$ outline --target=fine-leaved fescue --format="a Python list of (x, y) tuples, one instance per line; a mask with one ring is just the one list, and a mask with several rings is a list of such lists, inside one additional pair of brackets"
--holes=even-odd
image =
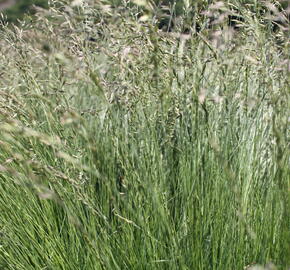
[[(169, 16), (174, 22), (173, 29), (158, 29), (159, 12), (163, 9), (152, 1), (124, 1), (117, 4), (109, 1), (51, 1), (49, 10), (39, 9), (35, 19), (12, 26), (2, 23), (0, 34), (0, 269), (19, 270), (42, 269), (50, 270), (147, 269), (229, 270), (234, 269), (290, 269), (289, 118), (289, 27), (289, 8), (280, 7), (278, 1), (265, 2), (253, 1), (225, 1), (199, 7), (186, 0), (181, 15), (174, 14), (174, 6), (170, 6)], [(239, 27), (232, 28), (226, 20), (239, 11)], [(273, 27), (271, 22), (274, 15), (287, 20)], [(192, 12), (194, 8), (204, 9), (202, 13)], [(263, 5), (263, 13), (257, 11), (259, 5)], [(214, 20), (207, 20), (207, 16), (213, 16)]]

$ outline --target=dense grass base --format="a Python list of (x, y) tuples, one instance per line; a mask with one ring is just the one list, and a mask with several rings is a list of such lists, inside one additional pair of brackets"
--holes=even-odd
[[(273, 33), (245, 11), (244, 17), (245, 31), (235, 32), (228, 28), (215, 29), (211, 37), (206, 33), (183, 35), (159, 32), (151, 21), (137, 22), (133, 7), (120, 15), (121, 11), (98, 5), (93, 9), (89, 6), (78, 6), (63, 13), (53, 8), (30, 27), (26, 24), (22, 30), (3, 27), (1, 32), (0, 133), (0, 269), (89, 269), (257, 269), (257, 264), (269, 269), (286, 269), (290, 266), (289, 233), (289, 156), (287, 134), (289, 103), (289, 46), (283, 40), (283, 33)], [(93, 35), (97, 42), (90, 41)], [(277, 45), (277, 34), (281, 40)]]

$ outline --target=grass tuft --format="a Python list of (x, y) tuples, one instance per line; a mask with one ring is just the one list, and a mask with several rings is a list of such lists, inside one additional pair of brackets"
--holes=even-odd
[[(51, 1), (49, 10), (40, 10), (35, 21), (16, 26), (1, 25), (0, 38), (0, 269), (38, 269), (289, 269), (290, 263), (289, 130), (289, 44), (284, 25), (276, 30), (269, 26), (269, 15), (256, 0), (245, 6), (241, 1), (219, 2), (208, 7), (196, 5), (197, 9), (204, 9), (203, 16), (215, 16), (215, 20), (193, 13), (193, 8), (186, 0), (183, 11), (169, 17), (176, 22), (171, 30), (158, 29), (158, 18), (154, 12), (158, 7), (143, 1), (110, 5), (105, 1), (68, 3)], [(266, 7), (281, 15), (290, 14), (287, 9), (269, 2)], [(230, 25), (227, 20), (238, 10), (239, 27)]]

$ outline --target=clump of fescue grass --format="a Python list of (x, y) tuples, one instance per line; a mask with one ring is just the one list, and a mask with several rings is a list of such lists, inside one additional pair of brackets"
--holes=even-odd
[(276, 43), (276, 35), (261, 23), (250, 10), (243, 10), (244, 29), (237, 33), (226, 27), (193, 34), (165, 33), (156, 30), (154, 16), (149, 6), (145, 17), (139, 20), (136, 6), (112, 9), (107, 5), (65, 5), (60, 3), (44, 13), (34, 23), (12, 28), (5, 27), (1, 30), (0, 133), (0, 269), (240, 269), (254, 267), (273, 263), (277, 269), (287, 269), (289, 265), (289, 181), (287, 132), (289, 105), (289, 66), (287, 42)]

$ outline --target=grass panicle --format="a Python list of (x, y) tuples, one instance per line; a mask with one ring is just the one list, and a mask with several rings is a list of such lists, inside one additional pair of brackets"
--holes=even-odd
[[(39, 10), (34, 21), (17, 26), (1, 25), (0, 34), (0, 269), (22, 270), (37, 269), (249, 269), (288, 269), (290, 265), (289, 248), (290, 239), (289, 150), (289, 44), (285, 28), (274, 29), (269, 26), (269, 15), (289, 15), (289, 9), (282, 9), (275, 0), (268, 3), (268, 10), (258, 1), (249, 1), (248, 6), (241, 1), (219, 2), (208, 7), (186, 1), (181, 13), (176, 13), (171, 5), (171, 18), (175, 24), (171, 30), (158, 29), (159, 6), (150, 1), (123, 1), (109, 5), (109, 1), (72, 1), (51, 1), (49, 10)], [(239, 12), (239, 27), (229, 25), (227, 19)], [(194, 7), (204, 11), (199, 14), (194, 13)]]

